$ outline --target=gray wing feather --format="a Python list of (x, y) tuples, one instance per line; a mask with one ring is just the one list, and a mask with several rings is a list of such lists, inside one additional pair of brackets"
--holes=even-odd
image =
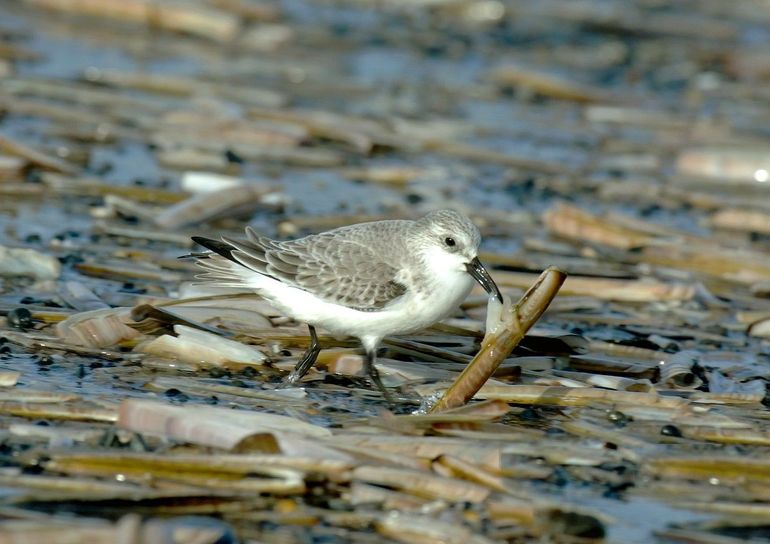
[(362, 310), (372, 311), (379, 310), (405, 293), (406, 287), (394, 280), (399, 269), (391, 263), (387, 263), (361, 239), (360, 232), (337, 231), (313, 235), (293, 241), (279, 242), (259, 235), (247, 227), (247, 240), (223, 239), (237, 249), (232, 255), (246, 267), (290, 285), (310, 292), (325, 300)]

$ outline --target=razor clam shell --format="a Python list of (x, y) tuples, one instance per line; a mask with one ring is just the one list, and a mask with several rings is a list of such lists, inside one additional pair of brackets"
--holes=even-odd
[(63, 341), (70, 344), (93, 348), (109, 347), (119, 343), (124, 340), (131, 340), (139, 337), (140, 333), (129, 325), (132, 321), (129, 308), (101, 308), (75, 314), (56, 324), (56, 333)]
[(693, 366), (697, 363), (700, 353), (694, 350), (685, 350), (668, 357), (659, 364), (660, 372), (660, 382), (672, 389), (688, 389), (693, 390), (698, 388), (702, 384), (702, 380), (695, 375), (693, 371)]
[(206, 332), (182, 325), (174, 325), (174, 332), (178, 336), (164, 335), (136, 346), (135, 351), (152, 355), (176, 359), (191, 363), (203, 363), (220, 366), (229, 363), (238, 363), (248, 365), (263, 365), (267, 358), (263, 352), (253, 347)]
[(31, 277), (40, 280), (47, 280), (56, 279), (60, 276), (61, 270), (61, 265), (57, 259), (51, 256), (32, 249), (18, 248), (12, 248), (0, 245), (0, 276), (12, 276)]

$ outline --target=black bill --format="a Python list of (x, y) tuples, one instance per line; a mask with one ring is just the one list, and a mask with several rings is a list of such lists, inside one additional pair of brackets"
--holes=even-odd
[(494, 294), (501, 304), (503, 302), (503, 298), (496, 284), (486, 269), (479, 260), (477, 256), (470, 263), (466, 263), (466, 268), (468, 272), (484, 289), (490, 295)]

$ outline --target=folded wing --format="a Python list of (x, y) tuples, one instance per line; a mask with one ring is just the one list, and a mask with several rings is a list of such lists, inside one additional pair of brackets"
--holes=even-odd
[(312, 293), (323, 300), (366, 311), (377, 311), (391, 303), (406, 292), (406, 287), (395, 280), (399, 269), (391, 263), (386, 262), (358, 237), (340, 235), (343, 233), (324, 233), (286, 242), (280, 242), (259, 235), (250, 228), (246, 228), (247, 240), (225, 238), (224, 242), (212, 241), (220, 246), (206, 243), (208, 239), (195, 240), (216, 252), (213, 258), (200, 261), (207, 272), (202, 278), (233, 286), (243, 286), (244, 270), (234, 270), (230, 260), (250, 270)]

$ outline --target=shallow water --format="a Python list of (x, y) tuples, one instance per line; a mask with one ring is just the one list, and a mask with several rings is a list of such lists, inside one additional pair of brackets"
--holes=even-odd
[[(751, 337), (747, 324), (769, 316), (770, 230), (715, 227), (715, 213), (729, 209), (769, 213), (762, 184), (729, 185), (730, 173), (685, 175), (676, 160), (688, 147), (757, 147), (756, 164), (770, 166), (764, 121), (770, 121), (769, 101), (752, 78), (765, 82), (770, 70), (741, 66), (752, 47), (770, 47), (770, 34), (739, 13), (705, 0), (692, 7), (713, 22), (699, 38), (688, 32), (689, 9), (632, 3), (643, 15), (680, 17), (681, 27), (633, 32), (599, 16), (601, 3), (580, 3), (588, 14), (559, 9), (559, 3), (481, 2), (495, 19), (480, 22), (470, 3), (358, 7), (348, 2), (285, 1), (272, 24), (239, 19), (243, 29), (288, 32), (285, 41), (235, 44), (52, 13), (18, 4), (1, 8), (0, 35), (40, 58), (12, 62), (10, 77), (23, 82), (53, 81), (74, 93), (70, 98), (0, 91), (0, 134), (68, 162), (78, 173), (65, 175), (65, 184), (94, 178), (100, 186), (139, 190), (124, 198), (149, 214), (149, 219), (107, 205), (104, 195), (59, 189), (42, 175), (49, 169), (28, 165), (15, 183), (41, 192), (0, 196), (0, 245), (32, 248), (63, 261), (59, 280), (0, 279), (0, 315), (23, 305), (23, 297), (35, 298), (36, 328), (21, 333), (55, 339), (52, 323), (63, 316), (43, 318), (42, 301), (52, 310), (75, 314), (59, 296), (62, 280), (78, 281), (111, 306), (130, 306), (175, 297), (194, 271), (175, 257), (190, 251), (189, 244), (105, 234), (103, 228), (143, 229), (186, 237), (239, 232), (245, 222), (270, 236), (296, 236), (367, 218), (414, 217), (441, 206), (462, 209), (481, 225), (484, 243), (504, 290), (516, 296), (522, 289), (507, 272), (538, 272), (552, 262), (578, 277), (641, 280), (625, 289), (645, 288), (645, 282), (681, 283), (697, 292), (687, 298), (605, 296), (606, 285), (562, 296), (541, 322), (553, 337), (518, 354), (547, 359), (550, 368), (511, 372), (510, 383), (559, 385), (571, 379), (590, 389), (585, 374), (650, 378), (663, 399), (718, 393), (708, 372), (724, 372), (729, 384), (769, 375), (768, 335)], [(707, 502), (728, 502), (734, 492), (744, 507), (766, 505), (766, 487), (750, 488), (744, 479), (726, 483), (717, 498), (691, 505), (716, 487), (703, 479), (640, 473), (656, 455), (726, 455), (741, 459), (765, 459), (768, 451), (766, 399), (707, 400), (670, 415), (684, 431), (710, 429), (748, 429), (755, 435), (736, 439), (662, 436), (666, 421), (641, 413), (624, 425), (609, 422), (607, 411), (639, 408), (603, 402), (580, 407), (513, 404), (505, 429), (543, 432), (532, 444), (551, 436), (584, 455), (590, 450), (611, 460), (580, 473), (581, 462), (550, 463), (545, 450), (520, 456), (523, 464), (555, 470), (549, 476), (505, 480), (516, 496), (535, 489), (539, 497), (598, 512), (610, 542), (665, 542), (653, 533), (676, 526), (713, 536), (696, 524), (720, 516), (701, 512)], [(285, 415), (336, 430), (376, 430), (418, 440), (444, 436), (442, 426), (415, 429), (380, 414), (387, 406), (361, 379), (321, 372), (307, 382), (307, 396), (280, 403), (276, 387), (306, 342), (283, 342), (263, 330), (255, 333), (282, 368), (223, 370), (138, 355), (128, 341), (105, 357), (7, 343), (9, 353), (0, 354), (0, 371), (22, 372), (12, 392), (46, 391), (73, 394), (90, 403), (114, 410), (126, 398), (159, 400), (177, 406), (216, 406)], [(156, 189), (184, 200), (180, 181), (200, 157), (210, 156), (218, 165), (211, 170), (271, 185), (282, 204), (260, 203), (244, 214), (229, 210), (221, 219), (192, 218), (187, 224), (165, 229), (150, 219), (171, 203), (148, 200), (144, 190)], [(670, 387), (631, 356), (603, 353), (591, 340), (641, 347), (658, 356), (692, 348), (703, 357), (690, 371), (706, 382), (699, 390)], [(319, 536), (286, 515), (289, 503), (271, 503), (274, 524), (223, 515), (243, 540), (286, 536), (342, 541), (387, 536), (329, 521), (339, 533)], [(429, 373), (460, 370), (448, 361), (387, 348), (384, 359), (424, 364), (425, 376), (398, 368), (387, 373), (401, 395), (395, 413), (408, 415), (420, 401), (419, 387), (441, 381)], [(279, 150), (295, 154), (244, 159), (231, 149), (210, 151), (233, 125), (249, 118), (249, 149), (263, 145), (265, 120), (272, 114), (281, 138), (306, 129), (303, 137)], [(125, 83), (86, 86), (84, 76), (95, 71), (193, 77), (189, 96), (138, 90)], [(339, 482), (316, 483), (319, 493), (298, 496), (292, 508), (361, 515), (388, 508), (350, 504)], [(45, 446), (7, 432), (9, 425), (29, 420), (67, 430), (68, 422), (4, 412), (0, 421), (11, 468), (25, 474), (45, 470), (10, 459), (31, 448), (45, 458)], [(417, 511), (496, 537), (484, 506), (460, 516), (463, 502), (434, 502)], [(186, 165), (162, 166), (160, 128), (168, 138), (204, 134), (203, 141), (168, 148), (192, 150)], [(554, 226), (545, 218), (558, 202), (574, 205), (600, 219), (571, 228)], [(81, 134), (91, 123), (65, 118), (69, 108), (119, 129), (113, 143), (93, 142)], [(101, 518), (78, 501), (31, 497), (28, 507), (53, 513), (61, 508)], [(725, 255), (740, 246), (745, 269), (725, 272), (706, 258)], [(455, 343), (435, 332), (417, 341), (470, 354), (472, 341)], [(542, 542), (565, 537), (529, 527), (507, 542)], [(529, 79), (508, 81), (493, 71), (511, 62), (529, 67)], [(470, 328), (482, 323), (485, 305), (470, 302), (459, 315)], [(619, 108), (626, 120), (591, 122), (594, 105)], [(589, 347), (567, 350), (553, 338), (566, 332), (582, 335)], [(255, 106), (254, 89), (275, 92), (287, 105)], [(681, 497), (645, 490), (651, 482), (681, 486)], [(91, 273), (77, 265), (117, 262), (116, 269)], [(328, 152), (328, 166), (311, 165), (307, 151)], [(115, 105), (101, 103), (84, 90), (113, 92)], [(564, 430), (573, 422), (595, 425), (587, 436)], [(170, 276), (148, 278), (137, 268), (149, 264)], [(554, 88), (535, 81), (542, 72), (562, 78)], [(9, 483), (0, 483), (2, 497), (16, 496)], [(624, 245), (617, 231), (643, 240)], [(320, 111), (319, 128), (302, 124)], [(391, 169), (385, 182), (364, 179)], [(1, 321), (0, 335), (21, 332)], [(654, 255), (659, 248), (673, 250), (667, 261)], [(185, 118), (204, 111), (211, 123)], [(673, 258), (689, 249), (699, 253), (682, 261)], [(222, 325), (244, 333), (242, 320)], [(652, 121), (634, 116), (637, 109), (649, 111)], [(726, 37), (721, 22), (738, 30)], [(108, 433), (115, 425), (93, 423)], [(400, 177), (393, 169), (415, 169)], [(369, 137), (371, 148), (356, 148)]]

